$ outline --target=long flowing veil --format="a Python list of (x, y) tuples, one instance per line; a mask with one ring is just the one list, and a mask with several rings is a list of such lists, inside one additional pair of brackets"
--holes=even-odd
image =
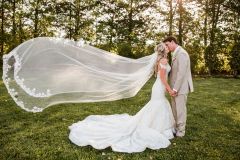
[(131, 97), (136, 95), (137, 93), (153, 74), (153, 70), (157, 55), (154, 54), (137, 59), (133, 59), (124, 57), (96, 48), (92, 46), (66, 39), (47, 37), (41, 37), (29, 40), (21, 44), (10, 52), (9, 54), (3, 56), (3, 80), (9, 93), (15, 102), (24, 110), (34, 112), (40, 112), (47, 107), (55, 104), (72, 102), (76, 103), (81, 102), (87, 102), (110, 101)]

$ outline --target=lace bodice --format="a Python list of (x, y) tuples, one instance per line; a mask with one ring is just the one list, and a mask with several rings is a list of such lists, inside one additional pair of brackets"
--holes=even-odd
[[(167, 76), (171, 69), (170, 65), (168, 63), (165, 65), (164, 65), (160, 63), (159, 62), (158, 72), (159, 74), (161, 68), (167, 69), (166, 70), (166, 76)], [(159, 75), (158, 73), (158, 77), (159, 77)]]

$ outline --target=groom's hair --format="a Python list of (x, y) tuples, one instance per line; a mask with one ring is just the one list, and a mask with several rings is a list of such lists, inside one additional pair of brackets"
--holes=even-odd
[(169, 42), (174, 41), (177, 45), (178, 43), (175, 37), (171, 36), (166, 37), (163, 41), (165, 44), (165, 42)]

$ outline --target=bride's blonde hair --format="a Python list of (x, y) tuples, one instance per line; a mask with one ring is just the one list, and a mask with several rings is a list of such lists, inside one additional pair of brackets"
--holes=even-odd
[(154, 69), (155, 69), (155, 73), (156, 75), (158, 71), (158, 67), (159, 61), (163, 58), (167, 58), (167, 53), (165, 49), (165, 44), (163, 43), (159, 43), (154, 49), (155, 53), (157, 53), (157, 61), (156, 61)]

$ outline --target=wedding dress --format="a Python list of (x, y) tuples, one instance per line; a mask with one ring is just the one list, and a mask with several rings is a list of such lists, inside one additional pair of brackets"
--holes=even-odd
[[(127, 114), (103, 115), (91, 115), (86, 118), (82, 121), (80, 121), (69, 126), (70, 131), (69, 138), (73, 143), (79, 146), (83, 146), (90, 145), (97, 149), (103, 149), (109, 147), (111, 147), (113, 151), (130, 153), (137, 152), (142, 152), (147, 148), (154, 149), (167, 148), (170, 144), (169, 139), (173, 139), (174, 128), (173, 130), (174, 120), (169, 102), (165, 96), (165, 88), (158, 73), (155, 83), (152, 88), (151, 99), (136, 115), (132, 116)], [(159, 64), (166, 69), (166, 79), (171, 67), (168, 65), (170, 64), (165, 65)]]
[[(61, 38), (47, 37), (39, 37), (26, 41), (15, 48), (8, 54), (3, 56), (3, 74), (2, 79), (9, 93), (18, 106), (27, 111), (32, 112), (41, 112), (46, 108), (55, 104), (66, 103), (97, 102), (102, 101), (112, 101), (135, 96), (152, 75), (153, 68), (157, 58), (157, 53), (137, 59), (126, 58), (97, 48), (83, 43)], [(158, 75), (156, 81), (153, 85), (151, 99), (136, 115), (132, 116), (127, 114), (98, 116), (99, 115), (93, 115), (69, 127), (71, 131), (69, 137), (72, 142), (80, 146), (91, 145), (95, 148), (102, 149), (111, 146), (114, 151), (123, 152), (141, 152), (147, 147), (153, 149), (166, 148), (170, 143), (169, 139), (173, 138), (172, 130), (174, 121), (169, 103), (165, 96), (165, 88), (161, 82)], [(170, 65), (164, 66), (167, 70), (166, 77), (170, 69)]]

